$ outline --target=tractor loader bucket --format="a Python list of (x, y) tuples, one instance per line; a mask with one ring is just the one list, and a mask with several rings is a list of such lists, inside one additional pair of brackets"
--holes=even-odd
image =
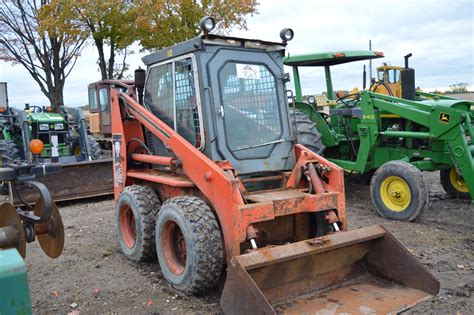
[(355, 314), (396, 313), (409, 308), (437, 294), (439, 290), (439, 283), (426, 268), (422, 265), (382, 226), (375, 225), (370, 227), (332, 234), (291, 244), (274, 247), (263, 248), (253, 252), (233, 257), (228, 265), (227, 278), (221, 299), (222, 310), (227, 314), (274, 314), (278, 313), (295, 314)]
[[(97, 196), (113, 194), (113, 180), (112, 159), (102, 159), (98, 160), (61, 164), (62, 172), (38, 176), (34, 179), (45, 184), (48, 188), (54, 201), (62, 201), (86, 198)], [(21, 190), (22, 194), (28, 203), (35, 203), (39, 196), (34, 190)], [(14, 192), (14, 205), (20, 205), (24, 204)]]

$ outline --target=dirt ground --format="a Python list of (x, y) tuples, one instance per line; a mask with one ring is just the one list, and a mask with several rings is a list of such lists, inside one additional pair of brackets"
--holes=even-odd
[[(43, 254), (37, 243), (28, 245), (26, 262), (28, 266), (30, 292), (34, 312), (38, 314), (66, 314), (75, 310), (83, 314), (93, 314), (116, 313), (120, 314), (221, 313), (219, 299), (225, 278), (221, 279), (219, 286), (200, 297), (187, 296), (171, 288), (163, 278), (157, 263), (135, 263), (128, 260), (121, 254), (115, 233), (113, 198), (106, 197), (86, 201), (64, 203), (60, 206), (65, 226), (66, 241), (63, 255), (56, 260), (50, 259)], [(430, 184), (432, 205), (417, 222), (411, 223), (386, 220), (376, 214), (370, 201), (368, 186), (363, 186), (348, 182), (346, 186), (348, 215), (351, 228), (382, 224), (390, 231), (426, 266), (430, 269), (441, 283), (441, 291), (435, 298), (412, 309), (407, 313), (470, 314), (474, 312), (474, 208), (469, 202), (447, 199), (439, 183), (437, 173), (424, 174)]]

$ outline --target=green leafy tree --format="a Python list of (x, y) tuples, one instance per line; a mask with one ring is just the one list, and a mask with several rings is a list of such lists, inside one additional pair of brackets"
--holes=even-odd
[[(137, 0), (133, 1), (117, 0), (79, 0), (70, 2), (72, 11), (77, 23), (81, 24), (84, 31), (88, 32), (98, 52), (98, 63), (102, 79), (122, 79), (128, 67), (126, 59), (131, 52), (130, 46), (135, 42), (146, 50), (156, 50), (193, 37), (199, 34), (198, 22), (203, 16), (210, 15), (216, 18), (219, 32), (224, 33), (231, 27), (237, 27), (246, 29), (246, 17), (255, 14), (258, 3), (253, 0), (244, 0), (214, 1), (204, 0), (200, 1), (190, 0)], [(120, 61), (116, 60), (120, 57)]]
[[(79, 26), (74, 23), (71, 15), (72, 11), (69, 1), (54, 0), (50, 1), (28, 1), (18, 0), (14, 1), (0, 0), (0, 60), (22, 65), (37, 83), (44, 94), (49, 100), (55, 111), (59, 111), (59, 107), (64, 104), (63, 93), (65, 81), (73, 68), (85, 42), (85, 35)], [(60, 28), (58, 23), (48, 23), (45, 21), (62, 21)]]
[(160, 49), (191, 38), (197, 36), (201, 31), (198, 26), (199, 20), (205, 16), (211, 16), (215, 18), (217, 22), (217, 32), (221, 33), (227, 33), (233, 26), (242, 29), (247, 29), (246, 17), (256, 14), (258, 2), (251, 0), (204, 0), (200, 1), (192, 0), (171, 0), (165, 1), (143, 0), (136, 0), (136, 5), (133, 9), (136, 15), (137, 33), (140, 42), (143, 48), (153, 50)]
[[(135, 30), (135, 13), (130, 9), (134, 7), (129, 1), (119, 0), (82, 0), (80, 1), (73, 1), (73, 10), (78, 20), (89, 34), (98, 52), (98, 64), (102, 79), (121, 79), (127, 69), (126, 58), (131, 53), (129, 46), (134, 42), (136, 37)], [(122, 56), (122, 62), (117, 61), (118, 56)], [(108, 50), (108, 58), (106, 55), (106, 50)]]

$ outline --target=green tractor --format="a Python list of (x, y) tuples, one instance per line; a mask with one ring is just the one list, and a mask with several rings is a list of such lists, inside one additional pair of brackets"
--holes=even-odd
[[(74, 108), (62, 108), (61, 113), (53, 113), (50, 107), (31, 106), (27, 103), (22, 111), (8, 106), (6, 83), (0, 83), (0, 166), (10, 164), (25, 162), (29, 164), (40, 163), (59, 162), (62, 167), (62, 173), (42, 176), (38, 179), (48, 186), (54, 199), (58, 201), (89, 197), (112, 193), (112, 182), (111, 159), (102, 159), (102, 149), (94, 137), (88, 135), (87, 125), (82, 110)], [(8, 192), (8, 187), (3, 183), (2, 188), (4, 193)], [(85, 183), (83, 178), (89, 178)]]
[[(349, 62), (383, 57), (383, 53), (371, 51), (345, 51), (291, 56), (284, 59), (284, 64), (293, 68), (295, 88), (295, 100), (292, 104), (299, 142), (308, 147), (315, 144), (315, 139), (319, 139), (316, 145), (326, 158), (344, 168), (347, 172), (361, 174), (370, 180), (370, 194), (376, 210), (383, 217), (400, 220), (413, 221), (429, 206), (429, 189), (423, 178), (422, 171), (440, 171), (440, 181), (447, 194), (453, 198), (470, 199), (474, 204), (474, 134), (473, 115), (470, 110), (471, 102), (455, 99), (445, 99), (424, 95), (425, 100), (420, 100), (420, 95), (415, 91), (414, 72), (408, 70), (406, 75), (414, 77), (405, 79), (412, 85), (405, 84), (403, 99), (366, 90), (345, 95), (334, 93), (331, 77), (330, 67)], [(327, 100), (316, 102), (316, 97), (310, 96), (304, 101), (299, 73), (300, 67), (324, 67), (327, 86)]]
[[(50, 107), (31, 106), (26, 103), (24, 110), (17, 110), (7, 106), (0, 114), (1, 133), (0, 138), (0, 150), (3, 161), (30, 160), (34, 157), (37, 161), (46, 162), (54, 160), (62, 163), (66, 163), (95, 160), (101, 157), (101, 149), (95, 139), (87, 135), (87, 127), (85, 124), (82, 112), (78, 109), (70, 108), (64, 109), (61, 114), (52, 112)], [(72, 123), (70, 117), (72, 117)]]

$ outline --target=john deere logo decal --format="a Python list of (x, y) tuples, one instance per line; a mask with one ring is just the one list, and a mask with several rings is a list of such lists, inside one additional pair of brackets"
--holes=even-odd
[(450, 120), (450, 115), (446, 113), (440, 113), (439, 120), (440, 123), (449, 124)]

